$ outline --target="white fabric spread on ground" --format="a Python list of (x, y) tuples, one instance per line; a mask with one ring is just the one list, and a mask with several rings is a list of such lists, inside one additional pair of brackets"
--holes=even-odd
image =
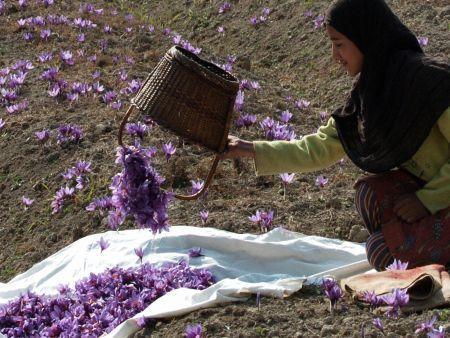
[[(130, 267), (140, 264), (133, 248), (144, 247), (144, 263), (176, 262), (182, 258), (189, 260), (191, 266), (210, 269), (218, 282), (205, 290), (178, 289), (171, 291), (154, 302), (142, 312), (133, 318), (138, 318), (143, 316), (157, 318), (179, 316), (201, 308), (214, 306), (221, 303), (243, 300), (251, 294), (259, 291), (261, 295), (279, 297), (289, 296), (300, 289), (303, 283), (314, 283), (319, 281), (322, 276), (333, 275), (338, 279), (366, 271), (370, 269), (363, 244), (361, 244), (314, 236), (307, 236), (279, 228), (262, 235), (238, 234), (212, 228), (203, 228), (184, 226), (172, 226), (170, 231), (154, 236), (147, 230), (126, 230), (117, 232), (113, 231), (87, 236), (69, 245), (5, 284), (0, 282), (0, 305), (8, 302), (27, 290), (42, 294), (58, 294), (57, 285), (68, 284), (71, 288), (77, 280), (88, 276), (91, 272), (99, 273), (113, 266)], [(138, 330), (135, 319), (129, 319), (117, 327), (108, 337), (126, 337)], [(187, 252), (191, 247), (200, 247), (204, 256), (189, 259)], [(110, 243), (109, 247), (101, 253), (98, 241), (102, 237)]]

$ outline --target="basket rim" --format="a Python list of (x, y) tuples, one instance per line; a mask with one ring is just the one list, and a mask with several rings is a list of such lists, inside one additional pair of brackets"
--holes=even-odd
[[(195, 67), (200, 71), (208, 73), (212, 77), (219, 79), (225, 83), (232, 85), (236, 85), (239, 89), (239, 81), (237, 77), (230, 73), (213, 63), (207, 60), (201, 58), (195, 54), (180, 46), (174, 45), (167, 51), (166, 55), (169, 55), (176, 60), (184, 64), (190, 65)], [(203, 63), (206, 63), (216, 70), (218, 71), (215, 73), (203, 65)], [(229, 76), (233, 79), (229, 79), (219, 74), (224, 74)]]

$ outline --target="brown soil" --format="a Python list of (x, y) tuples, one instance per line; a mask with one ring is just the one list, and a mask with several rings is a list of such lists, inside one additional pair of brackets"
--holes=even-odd
[[(3, 110), (0, 115), (7, 124), (0, 133), (0, 235), (3, 245), (0, 255), (0, 281), (5, 282), (82, 236), (107, 230), (104, 220), (84, 210), (92, 198), (107, 195), (110, 179), (119, 169), (114, 163), (118, 126), (125, 108), (117, 112), (91, 96), (71, 104), (67, 101), (57, 102), (47, 95), (47, 83), (39, 78), (45, 67), (37, 62), (37, 55), (43, 51), (53, 51), (56, 56), (51, 65), (58, 65), (58, 51), (84, 49), (85, 57), (76, 57), (76, 65), (62, 68), (61, 73), (67, 81), (92, 81), (91, 72), (100, 68), (105, 86), (119, 90), (124, 86), (116, 80), (118, 70), (125, 68), (131, 77), (144, 78), (173, 42), (161, 33), (164, 28), (170, 27), (196, 46), (203, 48), (201, 56), (225, 64), (228, 53), (238, 57), (232, 73), (241, 79), (259, 80), (263, 90), (246, 95), (245, 112), (257, 114), (260, 122), (264, 116), (276, 117), (279, 111), (289, 108), (294, 114), (293, 123), (298, 136), (314, 132), (320, 124), (319, 111), (330, 112), (343, 101), (352, 83), (331, 60), (329, 43), (323, 30), (314, 29), (313, 18), (324, 11), (329, 2), (324, 0), (284, 1), (232, 1), (232, 11), (223, 15), (217, 14), (221, 2), (200, 0), (130, 1), (92, 1), (95, 8), (105, 8), (104, 16), (89, 16), (100, 28), (107, 24), (113, 26), (113, 33), (106, 36), (99, 28), (86, 31), (87, 40), (84, 44), (76, 43), (76, 29), (63, 26), (51, 27), (54, 32), (49, 42), (25, 42), (17, 24), (18, 18), (50, 14), (63, 14), (72, 19), (83, 15), (78, 12), (80, 1), (60, 2), (48, 8), (32, 6), (21, 12), (14, 6), (0, 17), (0, 67), (10, 66), (18, 59), (31, 59), (36, 68), (29, 72), (22, 94), (30, 103), (29, 110), (10, 116)], [(253, 162), (245, 160), (239, 163), (228, 161), (221, 163), (206, 200), (194, 202), (175, 201), (170, 207), (170, 224), (201, 226), (199, 211), (205, 209), (210, 211), (209, 226), (240, 233), (259, 233), (259, 229), (247, 219), (258, 209), (275, 210), (275, 224), (307, 234), (351, 240), (350, 229), (363, 226), (354, 208), (352, 184), (363, 173), (348, 161), (316, 173), (297, 175), (285, 198), (278, 176), (255, 177)], [(264, 298), (259, 311), (253, 298), (246, 302), (197, 311), (183, 317), (159, 321), (154, 328), (141, 331), (139, 335), (159, 337), (180, 337), (187, 324), (201, 322), (208, 337), (272, 337), (359, 336), (361, 327), (366, 326), (366, 336), (377, 336), (371, 322), (375, 315), (348, 302), (348, 310), (330, 314), (324, 297), (317, 288), (309, 287), (284, 300)], [(449, 58), (450, 51), (450, 8), (447, 0), (423, 1), (388, 1), (395, 12), (419, 36), (429, 37), (428, 53)], [(205, 178), (213, 155), (205, 150), (181, 141), (166, 131), (154, 127), (144, 143), (159, 146), (170, 140), (178, 145), (177, 153), (167, 164), (160, 153), (155, 166), (179, 192), (187, 192), (191, 180)], [(57, 215), (52, 215), (50, 204), (56, 191), (63, 183), (61, 174), (79, 159), (92, 161), (93, 170), (89, 185)], [(45, 128), (55, 131), (61, 123), (74, 123), (83, 127), (86, 138), (78, 145), (62, 147), (54, 142), (44, 147), (37, 143), (34, 133)], [(413, 336), (415, 324), (433, 314), (429, 311), (392, 320), (383, 318), (388, 336)], [(263, 133), (256, 127), (241, 131), (233, 127), (231, 133), (247, 140), (263, 139)], [(301, 112), (285, 102), (287, 95), (312, 101), (310, 108)], [(272, 9), (268, 22), (254, 27), (249, 24), (250, 17), (260, 14), (264, 6)], [(110, 45), (105, 55), (94, 65), (86, 60), (86, 56), (101, 54), (98, 46), (101, 39), (107, 39)], [(315, 187), (314, 180), (319, 173), (325, 175), (330, 181), (324, 188)], [(26, 212), (20, 201), (24, 194), (36, 201)], [(439, 310), (439, 324), (448, 323), (450, 314), (448, 310)], [(141, 23), (155, 25), (155, 33), (138, 32)], [(124, 55), (132, 56), (136, 62), (132, 66), (124, 62)], [(133, 12), (134, 20), (128, 24), (123, 16)], [(315, 14), (311, 19), (303, 15), (309, 8)], [(113, 55), (121, 56), (119, 64), (115, 65), (112, 60)], [(217, 31), (218, 26), (226, 27), (222, 37)], [(114, 17), (109, 13), (114, 6), (119, 14)], [(132, 33), (126, 35), (124, 27), (133, 27)], [(133, 224), (129, 222), (121, 229), (132, 228)]]

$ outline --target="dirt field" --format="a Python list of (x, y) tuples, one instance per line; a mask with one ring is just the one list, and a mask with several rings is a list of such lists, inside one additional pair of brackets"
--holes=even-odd
[[(259, 80), (260, 91), (246, 91), (244, 112), (256, 114), (259, 122), (266, 116), (278, 118), (280, 112), (288, 108), (293, 113), (292, 124), (298, 138), (316, 131), (321, 124), (320, 112), (330, 112), (344, 100), (352, 81), (331, 60), (329, 43), (323, 29), (315, 29), (313, 20), (325, 10), (330, 1), (319, 0), (279, 1), (231, 1), (232, 9), (223, 14), (218, 13), (222, 2), (201, 0), (129, 1), (91, 1), (95, 9), (104, 8), (103, 14), (80, 12), (81, 1), (57, 1), (47, 8), (30, 0), (27, 8), (21, 10), (15, 1), (7, 1), (7, 10), (0, 17), (0, 68), (13, 66), (18, 60), (30, 60), (35, 68), (30, 70), (20, 91), (20, 100), (27, 99), (30, 107), (19, 113), (8, 114), (0, 100), (0, 116), (6, 124), (0, 132), (0, 236), (3, 244), (0, 253), (0, 281), (5, 282), (74, 241), (86, 235), (107, 230), (106, 220), (84, 209), (94, 198), (107, 195), (111, 177), (120, 169), (114, 164), (118, 127), (131, 96), (119, 94), (124, 106), (118, 110), (106, 105), (99, 95), (81, 95), (73, 103), (64, 97), (56, 99), (48, 95), (49, 85), (40, 75), (49, 67), (59, 66), (60, 79), (93, 83), (92, 72), (101, 71), (100, 81), (106, 90), (120, 91), (128, 84), (119, 78), (122, 68), (130, 79), (143, 79), (173, 42), (173, 32), (177, 32), (194, 46), (202, 48), (201, 56), (224, 65), (229, 54), (236, 57), (232, 72), (240, 79)], [(284, 196), (280, 178), (276, 176), (256, 177), (253, 162), (245, 160), (237, 164), (227, 161), (221, 162), (206, 200), (191, 202), (176, 201), (170, 205), (170, 224), (201, 226), (199, 211), (209, 210), (208, 226), (240, 233), (259, 233), (260, 229), (247, 219), (259, 209), (275, 210), (274, 224), (303, 233), (363, 242), (362, 224), (355, 210), (352, 183), (364, 174), (345, 158), (343, 163), (309, 174), (298, 173)], [(366, 337), (378, 335), (371, 322), (375, 315), (347, 301), (347, 308), (332, 315), (328, 311), (328, 304), (319, 289), (309, 287), (284, 300), (263, 298), (259, 311), (254, 298), (246, 302), (194, 312), (181, 318), (156, 322), (154, 327), (143, 330), (136, 336), (181, 337), (187, 324), (201, 323), (207, 337), (273, 337), (360, 336), (364, 326)], [(448, 0), (420, 1), (388, 1), (393, 9), (418, 37), (428, 37), (427, 53), (448, 58), (450, 54), (450, 5)], [(155, 166), (176, 191), (186, 193), (190, 188), (192, 180), (204, 179), (214, 156), (201, 148), (183, 142), (167, 131), (154, 127), (143, 143), (159, 147), (170, 140), (177, 146), (177, 152), (168, 164), (160, 150)], [(89, 184), (57, 214), (52, 214), (51, 202), (56, 192), (65, 183), (61, 175), (78, 160), (92, 161), (92, 171)], [(39, 36), (43, 26), (36, 29), (33, 41), (23, 39), (28, 28), (19, 28), (18, 19), (50, 15), (65, 15), (72, 20), (79, 17), (90, 20), (98, 26), (79, 28), (62, 24), (50, 25), (51, 35), (45, 40)], [(413, 336), (417, 323), (432, 316), (433, 311), (392, 320), (382, 317), (387, 337)], [(84, 139), (77, 144), (60, 145), (55, 141), (58, 126), (69, 123), (78, 125), (84, 129)], [(247, 129), (232, 127), (231, 134), (250, 140), (264, 139), (263, 131), (256, 125)], [(252, 26), (250, 18), (261, 13), (264, 6), (272, 10), (266, 22)], [(51, 129), (50, 143), (39, 144), (34, 132)], [(74, 65), (62, 64), (59, 54), (63, 49), (73, 52)], [(312, 102), (307, 109), (296, 109), (288, 96), (296, 100), (303, 99)], [(450, 310), (437, 310), (440, 325), (450, 322)], [(38, 54), (52, 51), (55, 58), (45, 63), (38, 62)], [(328, 177), (328, 182), (322, 189), (314, 184), (317, 175)], [(21, 201), (23, 195), (35, 200), (26, 211)], [(76, 41), (81, 33), (85, 34), (85, 42)], [(130, 221), (120, 229), (135, 227)], [(164, 34), (164, 28), (171, 28), (172, 34)], [(111, 26), (110, 34), (103, 31), (105, 26)], [(218, 27), (224, 27), (224, 33), (218, 33)], [(143, 117), (133, 116), (134, 122)]]

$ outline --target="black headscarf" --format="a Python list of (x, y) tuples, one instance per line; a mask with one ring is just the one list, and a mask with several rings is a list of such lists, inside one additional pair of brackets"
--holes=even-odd
[(384, 0), (336, 0), (327, 11), (326, 23), (351, 40), (365, 56), (361, 73), (356, 77), (350, 94), (345, 105), (332, 113), (339, 137), (348, 156), (359, 168), (372, 173), (384, 172), (400, 165), (412, 157), (422, 144), (441, 115), (450, 105), (450, 68), (448, 63), (425, 56), (415, 36), (390, 9)]

